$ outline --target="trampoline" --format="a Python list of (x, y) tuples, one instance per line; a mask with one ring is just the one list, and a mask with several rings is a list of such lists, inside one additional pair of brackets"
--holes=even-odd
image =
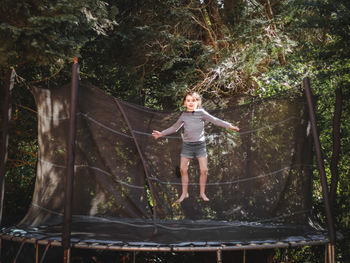
[[(181, 132), (156, 140), (151, 135), (153, 129), (162, 130), (175, 122), (180, 113), (155, 110), (126, 102), (106, 94), (88, 82), (79, 81), (73, 70), (72, 84), (50, 89), (31, 88), (38, 110), (38, 140), (39, 144), (36, 182), (31, 205), (25, 217), (16, 225), (1, 229), (1, 239), (43, 245), (109, 250), (134, 251), (217, 251), (219, 260), (221, 251), (271, 248), (330, 244), (334, 241), (329, 229), (322, 228), (315, 219), (312, 212), (312, 195), (313, 147), (312, 122), (307, 101), (300, 91), (264, 99), (254, 99), (241, 105), (228, 106), (224, 109), (207, 109), (212, 114), (239, 126), (241, 131), (237, 133), (210, 125), (206, 126), (209, 167), (207, 186), (208, 203), (199, 198), (198, 165), (195, 160), (191, 162), (189, 173), (189, 198), (179, 204), (174, 203), (181, 192), (181, 180), (178, 170), (181, 141)], [(79, 86), (75, 104), (73, 86)]]

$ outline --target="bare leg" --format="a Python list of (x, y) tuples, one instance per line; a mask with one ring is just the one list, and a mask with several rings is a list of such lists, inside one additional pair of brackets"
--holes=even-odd
[(199, 157), (198, 160), (200, 168), (200, 197), (205, 201), (209, 201), (209, 198), (206, 196), (205, 191), (207, 178), (208, 172), (207, 161), (207, 157)]
[(181, 155), (180, 164), (180, 168), (182, 187), (182, 193), (180, 197), (176, 202), (177, 203), (181, 203), (184, 199), (189, 197), (188, 190), (188, 180), (189, 182), (188, 174), (188, 170), (190, 158), (182, 157)]

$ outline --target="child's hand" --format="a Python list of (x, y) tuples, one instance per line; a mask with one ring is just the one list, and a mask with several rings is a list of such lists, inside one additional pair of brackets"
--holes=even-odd
[(158, 131), (154, 130), (153, 130), (152, 134), (155, 139), (159, 139), (157, 138), (162, 137), (162, 133)]
[(235, 126), (230, 125), (232, 126), (229, 128), (237, 132), (239, 131), (239, 127)]

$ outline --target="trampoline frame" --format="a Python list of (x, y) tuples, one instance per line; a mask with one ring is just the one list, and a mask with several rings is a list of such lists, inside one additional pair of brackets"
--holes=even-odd
[[(96, 242), (95, 243), (81, 242), (71, 243), (71, 248), (91, 249), (108, 250), (126, 251), (161, 252), (211, 252), (220, 250), (223, 251), (244, 250), (261, 249), (282, 248), (286, 248), (302, 246), (325, 245), (329, 244), (329, 239), (323, 239), (325, 240), (311, 241), (307, 241), (275, 242), (250, 243), (246, 243), (231, 245), (225, 245), (223, 244), (219, 246), (218, 245), (212, 246), (209, 245), (205, 246), (188, 246), (184, 247), (180, 246), (133, 246), (126, 243), (123, 245), (104, 244)], [(30, 244), (46, 245), (48, 244), (58, 247), (62, 246), (62, 242), (58, 240), (40, 239), (22, 237), (18, 237), (11, 235), (0, 234), (0, 239), (16, 242), (22, 243), (24, 242)]]
[[(71, 237), (71, 217), (72, 187), (74, 180), (74, 168), (67, 170), (67, 181), (66, 185), (64, 217), (62, 236), (62, 241), (56, 240), (28, 238), (4, 234), (0, 234), (0, 257), (1, 259), (2, 240), (22, 243), (16, 256), (16, 259), (20, 254), (24, 244), (33, 244), (36, 248), (36, 262), (38, 262), (38, 247), (42, 245), (46, 246), (45, 251), (40, 262), (42, 262), (48, 249), (52, 246), (63, 247), (64, 251), (64, 262), (70, 262), (70, 254), (72, 248), (83, 249), (108, 250), (134, 252), (134, 261), (135, 259), (135, 252), (217, 252), (217, 262), (222, 262), (222, 251), (236, 251), (240, 250), (244, 252), (243, 262), (245, 262), (245, 250), (254, 250), (278, 248), (287, 248), (304, 246), (325, 245), (325, 262), (331, 263), (335, 262), (334, 246), (336, 237), (327, 190), (327, 185), (319, 138), (317, 131), (316, 120), (312, 102), (312, 97), (310, 87), (310, 82), (308, 77), (304, 77), (303, 83), (309, 111), (311, 126), (317, 160), (317, 164), (321, 179), (323, 199), (325, 204), (329, 238), (316, 241), (315, 240), (305, 241), (307, 240), (288, 242), (239, 243), (234, 245), (194, 246), (135, 246), (125, 243), (125, 245), (119, 245), (102, 243), (72, 242)], [(5, 171), (5, 166), (7, 158), (7, 147), (6, 143), (8, 136), (8, 113), (10, 108), (9, 99), (14, 83), (15, 71), (11, 69), (7, 86), (5, 91), (6, 97), (3, 113), (5, 125), (3, 129), (1, 145), (0, 184), (1, 209), (3, 198), (3, 183)], [(71, 105), (76, 105), (79, 77), (79, 65), (76, 58), (72, 67), (72, 80)], [(70, 124), (69, 148), (69, 153), (68, 162), (70, 166), (74, 167), (74, 159), (75, 121), (73, 117)], [(75, 107), (72, 107), (71, 116), (75, 116)], [(0, 221), (2, 215), (0, 213)]]
[[(246, 255), (246, 251), (251, 250), (257, 250), (281, 248), (293, 248), (307, 246), (314, 246), (325, 245), (325, 263), (334, 263), (334, 245), (329, 242), (329, 238), (324, 240), (314, 241), (308, 241), (278, 242), (250, 243), (238, 244), (230, 246), (226, 245), (216, 246), (188, 246), (184, 247), (176, 246), (132, 246), (126, 243), (125, 245), (103, 244), (97, 242), (93, 243), (81, 242), (71, 243), (69, 249), (65, 249), (64, 260), (70, 261), (70, 257), (71, 249), (75, 248), (78, 249), (85, 249), (109, 251), (133, 252), (133, 262), (135, 262), (136, 256), (136, 252), (216, 252), (218, 263), (222, 263), (222, 252), (227, 251), (243, 251), (243, 262), (245, 262)], [(36, 262), (38, 262), (38, 252), (39, 246), (45, 246), (45, 250), (40, 262), (43, 262), (46, 253), (50, 247), (63, 247), (62, 242), (54, 239), (52, 240), (45, 239), (41, 240), (33, 238), (19, 237), (8, 235), (0, 234), (0, 252), (2, 248), (2, 240), (5, 240), (13, 242), (22, 243), (16, 255), (16, 259), (20, 254), (24, 244), (32, 244), (36, 250)]]

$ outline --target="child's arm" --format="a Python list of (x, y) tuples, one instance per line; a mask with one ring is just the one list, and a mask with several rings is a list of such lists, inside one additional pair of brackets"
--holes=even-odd
[(160, 132), (156, 130), (153, 130), (152, 134), (155, 139), (157, 139), (163, 136), (164, 136), (177, 132), (183, 125), (182, 114), (179, 119), (178, 119), (176, 123), (175, 123), (170, 127), (169, 128), (164, 130)]
[(209, 113), (204, 110), (203, 111), (203, 119), (212, 123), (217, 126), (223, 127), (226, 128), (233, 130), (237, 132), (239, 131), (239, 128), (236, 126), (234, 126), (230, 123), (222, 120), (209, 114)]

